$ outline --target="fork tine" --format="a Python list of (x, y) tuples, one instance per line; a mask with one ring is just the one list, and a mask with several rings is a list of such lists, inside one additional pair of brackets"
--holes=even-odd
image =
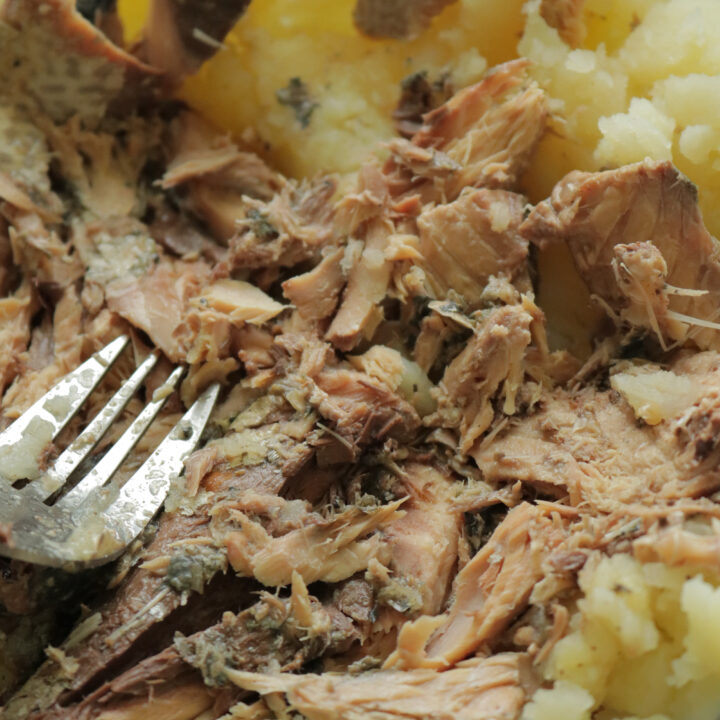
[(113, 528), (123, 543), (128, 544), (140, 533), (164, 502), (171, 484), (181, 472), (185, 460), (196, 447), (216, 401), (220, 388), (220, 383), (213, 383), (204, 391), (156, 449), (136, 472), (120, 489), (117, 497), (105, 512), (106, 525)]
[(81, 504), (92, 491), (103, 486), (112, 476), (135, 446), (156, 416), (177, 384), (184, 371), (184, 367), (177, 367), (171, 374), (162, 386), (156, 392), (159, 396), (146, 405), (140, 413), (119, 439), (86, 476), (71, 490), (64, 496), (59, 499), (55, 506), (66, 509), (76, 507)]
[[(99, 565), (116, 558), (142, 530), (163, 503), (172, 482), (180, 472), (187, 456), (195, 449), (216, 401), (220, 386), (217, 382), (204, 392), (129, 481), (119, 488), (111, 484), (77, 507), (47, 506), (33, 497), (27, 497), (9, 488), (9, 511), (0, 503), (0, 518), (7, 514), (11, 537), (7, 541), (0, 535), (0, 549), (4, 555), (29, 562), (72, 570)], [(15, 518), (11, 511), (21, 507), (23, 512)], [(5, 482), (0, 477), (0, 489)]]
[(123, 335), (114, 340), (92, 356), (75, 370), (68, 374), (11, 424), (4, 432), (0, 433), (0, 448), (12, 446), (19, 443), (31, 422), (39, 420), (52, 425), (52, 438), (54, 440), (102, 379), (129, 341), (129, 336)]
[(146, 358), (123, 384), (85, 429), (66, 449), (55, 461), (52, 467), (37, 481), (29, 484), (24, 488), (23, 493), (44, 501), (63, 485), (78, 466), (93, 450), (122, 411), (157, 362), (160, 355), (155, 351)]

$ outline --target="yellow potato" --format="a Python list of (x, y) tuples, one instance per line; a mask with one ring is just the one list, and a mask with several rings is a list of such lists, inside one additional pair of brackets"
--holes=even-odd
[[(572, 631), (556, 644), (546, 666), (546, 677), (554, 682), (552, 688), (537, 694), (524, 713), (523, 720), (543, 720), (551, 716), (576, 719), (587, 718), (591, 709), (603, 708), (601, 717), (605, 720), (630, 717), (679, 720), (708, 720), (715, 717), (720, 700), (720, 587), (701, 575), (689, 578), (686, 569), (668, 567), (658, 563), (642, 564), (629, 555), (619, 554), (590, 561), (579, 577), (584, 596), (571, 620)], [(593, 698), (592, 706), (587, 705), (587, 697)]]
[[(434, 22), (431, 30), (412, 42), (368, 39), (357, 32), (351, 20), (352, 0), (269, 0), (254, 3), (225, 41), (226, 47), (185, 84), (181, 96), (217, 123), (239, 135), (253, 127), (261, 137), (274, 164), (288, 174), (307, 177), (323, 171), (349, 172), (355, 169), (374, 150), (394, 135), (391, 115), (399, 97), (401, 79), (415, 72), (426, 71), (432, 80), (447, 72), (459, 87), (478, 80), (489, 65), (515, 56), (515, 40), (522, 28), (521, 0), (513, 0), (500, 4), (486, 0), (467, 0), (448, 7)], [(278, 103), (277, 94), (295, 76), (305, 84), (316, 105), (306, 128), (295, 118), (291, 109)]]

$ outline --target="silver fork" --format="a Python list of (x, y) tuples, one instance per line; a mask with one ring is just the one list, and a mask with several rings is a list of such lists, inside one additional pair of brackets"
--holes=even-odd
[(64, 495), (60, 492), (72, 474), (91, 452), (119, 415), (160, 357), (156, 352), (148, 356), (75, 440), (62, 453), (50, 468), (21, 487), (9, 469), (19, 461), (35, 460), (32, 446), (54, 440), (97, 386), (128, 343), (129, 337), (121, 335), (65, 377), (0, 434), (0, 555), (71, 570), (102, 564), (115, 558), (139, 535), (163, 503), (173, 481), (182, 471), (184, 460), (196, 447), (218, 395), (219, 385), (215, 383), (206, 389), (137, 471), (123, 484), (113, 480), (113, 475), (149, 426), (182, 376), (183, 367), (176, 368), (119, 439), (86, 475)]

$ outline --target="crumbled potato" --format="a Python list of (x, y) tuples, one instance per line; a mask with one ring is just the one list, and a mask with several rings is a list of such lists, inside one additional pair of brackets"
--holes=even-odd
[(592, 711), (600, 709), (601, 717), (608, 720), (629, 717), (676, 720), (713, 720), (720, 705), (720, 589), (715, 579), (657, 563), (642, 564), (628, 555), (620, 554), (589, 562), (579, 577), (584, 596), (571, 620), (571, 632), (557, 643), (545, 668), (546, 678), (554, 682), (552, 689), (539, 691), (525, 710), (523, 720), (541, 720), (560, 716), (566, 720), (583, 720), (590, 717)]
[(672, 160), (672, 139), (676, 124), (674, 119), (666, 115), (650, 101), (644, 98), (632, 98), (628, 112), (600, 118), (598, 124), (602, 137), (595, 152), (595, 157), (600, 165), (610, 165), (624, 163), (640, 162), (646, 157), (652, 157), (658, 160)]
[(691, 681), (715, 675), (720, 667), (720, 592), (720, 588), (714, 588), (700, 577), (695, 577), (684, 584), (681, 597), (682, 607), (688, 618), (688, 631), (684, 640), (685, 653), (673, 662), (673, 682), (679, 686)]
[(587, 691), (576, 685), (559, 680), (555, 684), (552, 690), (541, 689), (537, 691), (531, 704), (526, 706), (523, 716), (523, 720), (556, 720), (561, 717), (565, 720), (590, 720), (590, 712), (594, 704), (594, 699)]
[[(516, 39), (522, 29), (521, 0), (513, 0), (500, 4), (487, 0), (465, 0), (449, 6), (433, 22), (431, 30), (412, 42), (370, 39), (359, 34), (352, 22), (353, 0), (269, 0), (253, 3), (225, 42), (226, 47), (187, 82), (182, 94), (191, 103), (220, 124), (240, 135), (248, 128), (254, 128), (267, 146), (269, 156), (280, 169), (295, 176), (310, 176), (322, 171), (346, 172), (356, 169), (369, 153), (394, 136), (392, 113), (400, 95), (400, 80), (416, 72), (426, 71), (431, 82), (447, 74), (457, 88), (477, 81), (489, 65), (515, 56)], [(303, 81), (316, 104), (306, 128), (297, 121), (291, 109), (278, 102), (277, 92), (285, 88), (294, 76)], [(478, 31), (492, 26), (493, 32)]]
[(584, 14), (588, 30), (583, 49), (570, 49), (540, 17), (537, 0), (526, 5), (528, 20), (517, 50), (535, 61), (534, 75), (557, 101), (558, 112), (553, 127), (554, 133), (545, 139), (528, 177), (528, 188), (533, 198), (545, 197), (559, 177), (571, 169), (595, 170), (644, 159), (671, 160), (699, 186), (701, 207), (711, 233), (720, 234), (720, 184), (717, 179), (720, 145), (720, 42), (720, 5), (714, 0), (636, 0), (626, 1), (588, 0)]
[(674, 418), (687, 409), (703, 394), (703, 387), (692, 379), (651, 366), (631, 367), (611, 375), (611, 386), (624, 397), (633, 409), (637, 417), (654, 426), (666, 419)]

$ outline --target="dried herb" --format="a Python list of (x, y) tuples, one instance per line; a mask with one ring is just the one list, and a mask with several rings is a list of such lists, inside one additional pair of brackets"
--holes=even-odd
[(206, 546), (196, 545), (184, 548), (173, 555), (170, 560), (167, 570), (165, 581), (171, 588), (180, 593), (189, 591), (202, 592), (206, 583), (218, 572), (226, 569), (226, 556), (216, 548)]
[(251, 222), (251, 228), (257, 238), (268, 242), (275, 239), (279, 236), (279, 232), (269, 220), (268, 216), (254, 208), (248, 211), (247, 217)]
[(312, 113), (319, 104), (313, 99), (306, 86), (298, 76), (291, 79), (286, 87), (276, 91), (276, 98), (280, 104), (290, 107), (294, 112), (296, 120), (299, 122), (302, 128), (308, 127)]
[(427, 71), (418, 71), (404, 78), (401, 82), (401, 95), (393, 117), (398, 133), (404, 137), (412, 137), (422, 125), (424, 115), (444, 103), (452, 96), (454, 89), (448, 73), (443, 73), (434, 81), (429, 80)]

